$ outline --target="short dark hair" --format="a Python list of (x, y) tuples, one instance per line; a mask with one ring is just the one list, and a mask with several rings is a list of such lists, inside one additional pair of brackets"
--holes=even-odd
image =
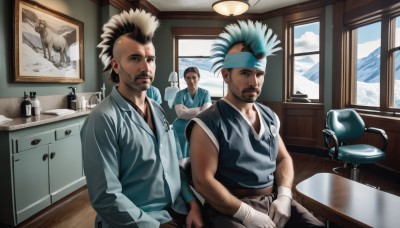
[(185, 78), (187, 73), (192, 72), (197, 74), (200, 79), (200, 74), (198, 68), (196, 67), (189, 67), (184, 70), (184, 73), (183, 77)]

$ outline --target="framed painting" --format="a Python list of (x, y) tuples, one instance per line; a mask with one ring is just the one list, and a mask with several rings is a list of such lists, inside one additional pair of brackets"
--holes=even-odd
[(84, 78), (83, 33), (83, 23), (66, 15), (60, 13), (35, 2), (28, 0), (15, 0), (14, 13), (14, 66), (15, 70), (14, 77), (15, 82), (61, 83), (80, 83), (84, 82)]

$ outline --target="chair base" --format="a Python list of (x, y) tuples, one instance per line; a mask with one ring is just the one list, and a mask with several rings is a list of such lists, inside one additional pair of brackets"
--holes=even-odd
[(360, 169), (359, 171), (358, 166), (357, 164), (353, 164), (353, 168), (351, 169), (350, 178), (352, 180), (359, 182), (359, 175)]
[[(360, 171), (358, 167), (358, 164), (352, 164), (353, 166), (350, 170), (350, 179), (355, 181), (359, 182), (359, 173)], [(340, 169), (347, 169), (348, 163), (344, 163), (343, 166), (337, 167), (336, 167), (332, 169), (334, 173), (342, 176), (346, 176), (344, 175), (337, 170)]]
[[(360, 182), (360, 169), (358, 168), (359, 164), (352, 164), (353, 166), (350, 170), (350, 179), (366, 185), (368, 186), (379, 190), (380, 188), (379, 186), (375, 186), (367, 183), (364, 183)], [(332, 169), (334, 173), (339, 175), (342, 176), (348, 176), (348, 174), (344, 174), (338, 171), (340, 169), (345, 169), (347, 170), (348, 163), (344, 163), (344, 165), (342, 166), (336, 167)]]

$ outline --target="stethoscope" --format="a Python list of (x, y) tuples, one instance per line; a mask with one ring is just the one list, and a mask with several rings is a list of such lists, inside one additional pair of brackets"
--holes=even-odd
[[(170, 129), (171, 131), (171, 129), (170, 125), (168, 121), (165, 117), (164, 115), (163, 120), (163, 124), (166, 132), (168, 132)], [(164, 114), (165, 116), (165, 113)]]
[(269, 138), (272, 139), (276, 137), (277, 135), (277, 128), (274, 126), (272, 120), (271, 122), (267, 121), (265, 121), (266, 124), (268, 128), (269, 132)]
[(165, 131), (167, 132), (172, 129), (170, 126), (169, 122), (166, 118), (166, 114), (164, 110), (163, 109), (159, 109), (162, 111), (163, 115), (163, 123)]

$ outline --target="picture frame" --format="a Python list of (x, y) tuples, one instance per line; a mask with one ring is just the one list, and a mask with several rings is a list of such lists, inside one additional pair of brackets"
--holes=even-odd
[(80, 83), (84, 82), (84, 45), (83, 22), (49, 8), (36, 2), (28, 0), (15, 0), (14, 11), (14, 70), (14, 82), (58, 83)]

